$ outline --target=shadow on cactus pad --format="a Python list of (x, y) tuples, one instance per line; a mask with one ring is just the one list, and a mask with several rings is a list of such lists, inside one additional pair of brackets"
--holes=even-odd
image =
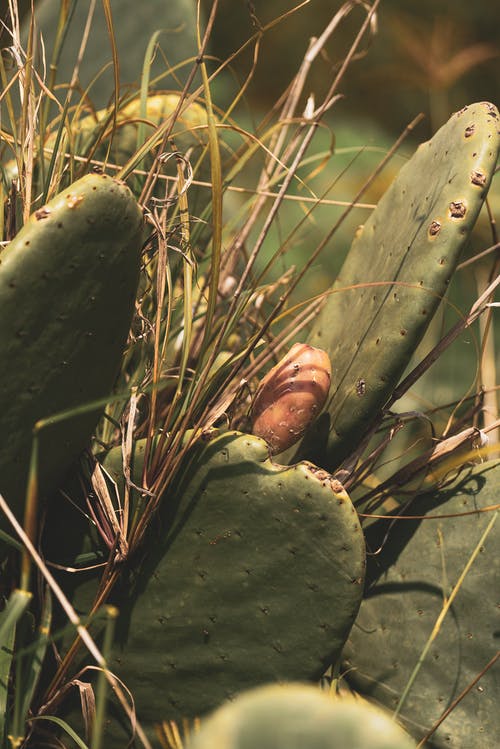
[[(424, 745), (436, 749), (448, 747), (492, 747), (497, 745), (500, 686), (498, 667), (498, 582), (500, 570), (498, 551), (500, 528), (496, 520), (500, 482), (500, 461), (493, 461), (472, 468), (443, 490), (416, 498), (407, 514), (425, 516), (423, 520), (405, 520), (377, 521), (367, 530), (367, 549), (381, 549), (380, 554), (370, 557), (366, 596), (348, 642), (346, 655), (349, 669), (349, 680), (358, 690), (399, 713), (409, 730), (419, 739), (428, 734), (441, 718), (446, 717)], [(408, 692), (403, 695), (419, 659), (423, 659)], [(449, 610), (443, 618), (441, 611), (457, 587)], [(430, 638), (435, 627), (437, 636)]]

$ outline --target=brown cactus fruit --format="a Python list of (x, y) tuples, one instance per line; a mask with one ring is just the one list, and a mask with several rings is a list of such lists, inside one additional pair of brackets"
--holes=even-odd
[(257, 391), (252, 406), (252, 433), (267, 442), (273, 455), (280, 453), (296, 443), (303, 435), (307, 428), (320, 412), (327, 398), (331, 379), (331, 365), (327, 352), (303, 343), (295, 343), (290, 350), (264, 377)]

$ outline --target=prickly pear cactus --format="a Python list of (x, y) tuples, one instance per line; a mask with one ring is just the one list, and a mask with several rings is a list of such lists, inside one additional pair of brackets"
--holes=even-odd
[(344, 264), (312, 332), (309, 343), (323, 348), (329, 353), (334, 374), (326, 411), (306, 437), (299, 455), (313, 460), (331, 471), (355, 448), (380, 413), (401, 377), (442, 298), (487, 193), (497, 160), (500, 139), (498, 111), (491, 103), (481, 102), (466, 107), (452, 117), (431, 140), (421, 145), (400, 172), (364, 226), (358, 232)]
[(382, 711), (364, 700), (349, 698), (336, 698), (311, 686), (292, 684), (265, 686), (240, 695), (234, 702), (224, 705), (202, 723), (200, 729), (188, 743), (187, 749), (272, 749), (410, 749), (415, 748), (415, 744), (399, 725), (393, 721)]
[[(498, 505), (500, 485), (500, 460), (477, 466), (444, 490), (417, 499), (407, 513), (427, 516), (452, 515), (448, 518), (393, 521), (387, 539), (388, 523), (380, 520), (367, 531), (367, 546), (373, 550), (382, 545), (382, 551), (369, 566), (366, 596), (356, 623), (349, 638), (346, 654), (350, 681), (363, 693), (394, 710), (422, 653), (443, 606), (495, 513), (479, 511)], [(410, 732), (420, 740), (466, 688), (471, 689), (452, 710), (425, 745), (437, 749), (448, 747), (480, 748), (498, 745), (498, 705), (500, 701), (500, 678), (498, 663), (491, 663), (498, 654), (498, 597), (500, 524), (495, 522), (466, 575), (433, 643), (426, 656), (400, 713)], [(491, 667), (474, 683), (489, 663)]]
[[(18, 515), (22, 512), (32, 444), (32, 430), (37, 421), (108, 396), (117, 375), (134, 307), (144, 229), (142, 213), (129, 190), (124, 184), (104, 175), (88, 175), (74, 184), (36, 212), (0, 255), (0, 373), (2, 384), (0, 391), (0, 491)], [(40, 433), (39, 480), (42, 493), (51, 490), (89, 440), (101, 410), (93, 410), (53, 426)]]
[[(83, 157), (91, 155), (94, 161), (105, 164), (109, 163), (115, 166), (124, 166), (134, 154), (139, 146), (138, 135), (140, 122), (144, 125), (144, 139), (149, 138), (157, 127), (174, 114), (180, 101), (180, 95), (175, 93), (151, 95), (147, 97), (144, 114), (142, 114), (140, 98), (135, 98), (118, 110), (114, 120), (114, 109), (105, 108), (72, 123), (71, 132), (71, 143), (67, 143), (66, 132), (59, 147), (59, 160), (66, 162), (70, 153)], [(194, 102), (188, 106), (184, 106), (173, 124), (170, 141), (182, 152), (189, 151), (193, 167), (207, 139), (207, 114), (202, 106)], [(17, 161), (13, 159), (3, 165), (3, 174), (7, 186), (18, 177)], [(54, 131), (49, 133), (44, 145), (46, 168), (49, 166), (58, 133)], [(144, 171), (151, 167), (152, 159), (150, 154), (137, 166)], [(201, 176), (207, 179), (208, 175), (205, 164)], [(113, 131), (113, 138), (109, 137)]]
[[(284, 468), (271, 463), (266, 443), (255, 437), (230, 431), (197, 448), (179, 481), (162, 503), (162, 513), (149, 540), (147, 562), (122, 580), (112, 599), (121, 612), (117, 627), (117, 644), (109, 666), (132, 690), (139, 718), (147, 727), (162, 719), (202, 715), (242, 689), (270, 681), (319, 678), (327, 665), (337, 660), (360, 605), (364, 575), (364, 540), (356, 513), (345, 491), (330, 475), (306, 463)], [(112, 477), (122, 481), (120, 450), (113, 450), (104, 464)], [(87, 608), (84, 588), (74, 599), (80, 611)], [(139, 477), (142, 446), (139, 442), (134, 469)], [(118, 746), (122, 746), (127, 734), (114, 734)]]
[[(139, 98), (134, 99), (117, 111), (116, 122), (112, 123), (112, 110), (108, 109), (99, 110), (95, 114), (86, 116), (74, 125), (72, 135), (74, 140), (73, 149), (78, 153), (86, 153), (98, 137), (102, 137), (103, 125), (109, 121), (114, 128), (113, 140), (110, 147), (108, 138), (104, 136), (102, 144), (95, 155), (97, 159), (107, 159), (113, 164), (124, 165), (134, 153), (138, 146), (137, 140), (139, 123), (145, 123), (145, 138), (149, 137), (157, 126), (173, 115), (180, 101), (180, 94), (171, 93), (147, 96), (144, 116), (141, 112), (141, 103)], [(182, 150), (206, 144), (207, 140), (207, 113), (198, 103), (193, 103), (183, 109), (176, 118), (171, 135), (177, 147)], [(52, 135), (46, 146), (48, 148), (56, 137)]]

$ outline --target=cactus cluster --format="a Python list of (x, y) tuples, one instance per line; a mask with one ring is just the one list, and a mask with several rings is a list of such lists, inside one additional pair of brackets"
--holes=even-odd
[[(473, 537), (469, 526), (462, 523), (442, 531), (433, 523), (408, 523), (386, 543), (386, 529), (375, 522), (365, 531), (370, 551), (382, 547), (365, 585), (365, 536), (351, 498), (331, 473), (376, 424), (442, 297), (489, 187), (498, 154), (498, 113), (492, 105), (479, 102), (459, 112), (411, 158), (358, 235), (307, 344), (297, 344), (264, 378), (250, 408), (253, 435), (222, 428), (195, 434), (159, 504), (144, 547), (124, 559), (109, 599), (120, 611), (107, 665), (132, 691), (139, 720), (151, 736), (158, 720), (195, 718), (248, 688), (271, 682), (317, 681), (329, 666), (340, 667), (344, 645), (358, 686), (389, 706), (404, 687), (411, 662), (448, 593), (443, 568), (461, 566), (464, 537)], [(127, 186), (105, 174), (88, 174), (38, 209), (0, 255), (0, 428), (0, 492), (22, 518), (36, 425), (45, 420), (49, 424), (38, 433), (38, 493), (46, 499), (58, 487), (90, 439), (117, 377), (134, 310), (145, 231), (143, 213)], [(311, 687), (287, 687), (248, 694), (209, 719), (192, 742), (192, 749), (308, 746), (320, 748), (409, 749), (414, 742), (395, 724), (363, 703), (334, 702)], [(474, 598), (491, 584), (493, 569), (485, 554), (474, 578), (466, 578), (454, 603), (454, 614), (422, 669), (422, 696), (411, 695), (401, 714), (411, 731), (434, 720), (455, 695), (442, 680), (444, 662), (455, 683), (467, 683), (490, 656), (491, 643), (476, 633), (472, 604), (480, 609), (482, 622), (493, 620), (492, 600)], [(99, 517), (89, 499), (60, 511), (58, 494), (51, 501), (43, 544), (76, 611), (89, 612), (102, 580), (102, 570), (91, 570), (75, 583), (72, 571), (82, 549), (95, 551), (99, 562), (109, 550), (96, 535)], [(170, 439), (159, 423), (154, 434), (134, 439), (128, 455), (130, 475), (123, 470), (123, 444), (95, 454), (105, 480), (121, 497), (130, 494), (130, 514), (140, 513), (149, 493), (142, 491), (152, 444)], [(489, 483), (498, 482), (498, 463), (476, 468), (465, 481), (420, 502), (420, 516), (439, 505), (440, 512), (451, 513), (495, 504)], [(121, 112), (112, 154), (121, 164), (135, 149), (140, 106), (136, 100)], [(175, 104), (160, 95), (148, 101), (147, 117), (156, 125)], [(131, 728), (111, 719), (105, 745), (125, 746)], [(465, 745), (473, 742), (459, 711), (439, 747), (449, 736)], [(74, 137), (84, 139), (109, 116), (108, 110), (78, 123)], [(476, 698), (478, 715), (493, 708), (496, 687), (486, 675), (486, 697)], [(292, 465), (278, 465), (271, 458), (301, 441)], [(468, 521), (477, 536), (488, 518), (475, 515)], [(425, 713), (421, 697), (431, 699), (436, 711)], [(423, 547), (426, 551), (425, 578), (419, 573)], [(53, 418), (72, 410), (70, 419)], [(361, 605), (359, 627), (353, 627)], [(469, 492), (485, 485), (480, 495)]]

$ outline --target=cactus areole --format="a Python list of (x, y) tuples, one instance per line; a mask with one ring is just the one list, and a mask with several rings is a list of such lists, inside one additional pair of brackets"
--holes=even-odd
[[(117, 375), (132, 316), (138, 280), (144, 228), (142, 213), (127, 186), (106, 175), (89, 174), (76, 182), (34, 213), (0, 256), (0, 376), (2, 384), (0, 395), (0, 490), (16, 514), (21, 518), (32, 447), (33, 429), (37, 422), (108, 396)], [(40, 492), (50, 491), (63, 476), (90, 438), (100, 413), (95, 409), (50, 426), (39, 433), (38, 477)]]

